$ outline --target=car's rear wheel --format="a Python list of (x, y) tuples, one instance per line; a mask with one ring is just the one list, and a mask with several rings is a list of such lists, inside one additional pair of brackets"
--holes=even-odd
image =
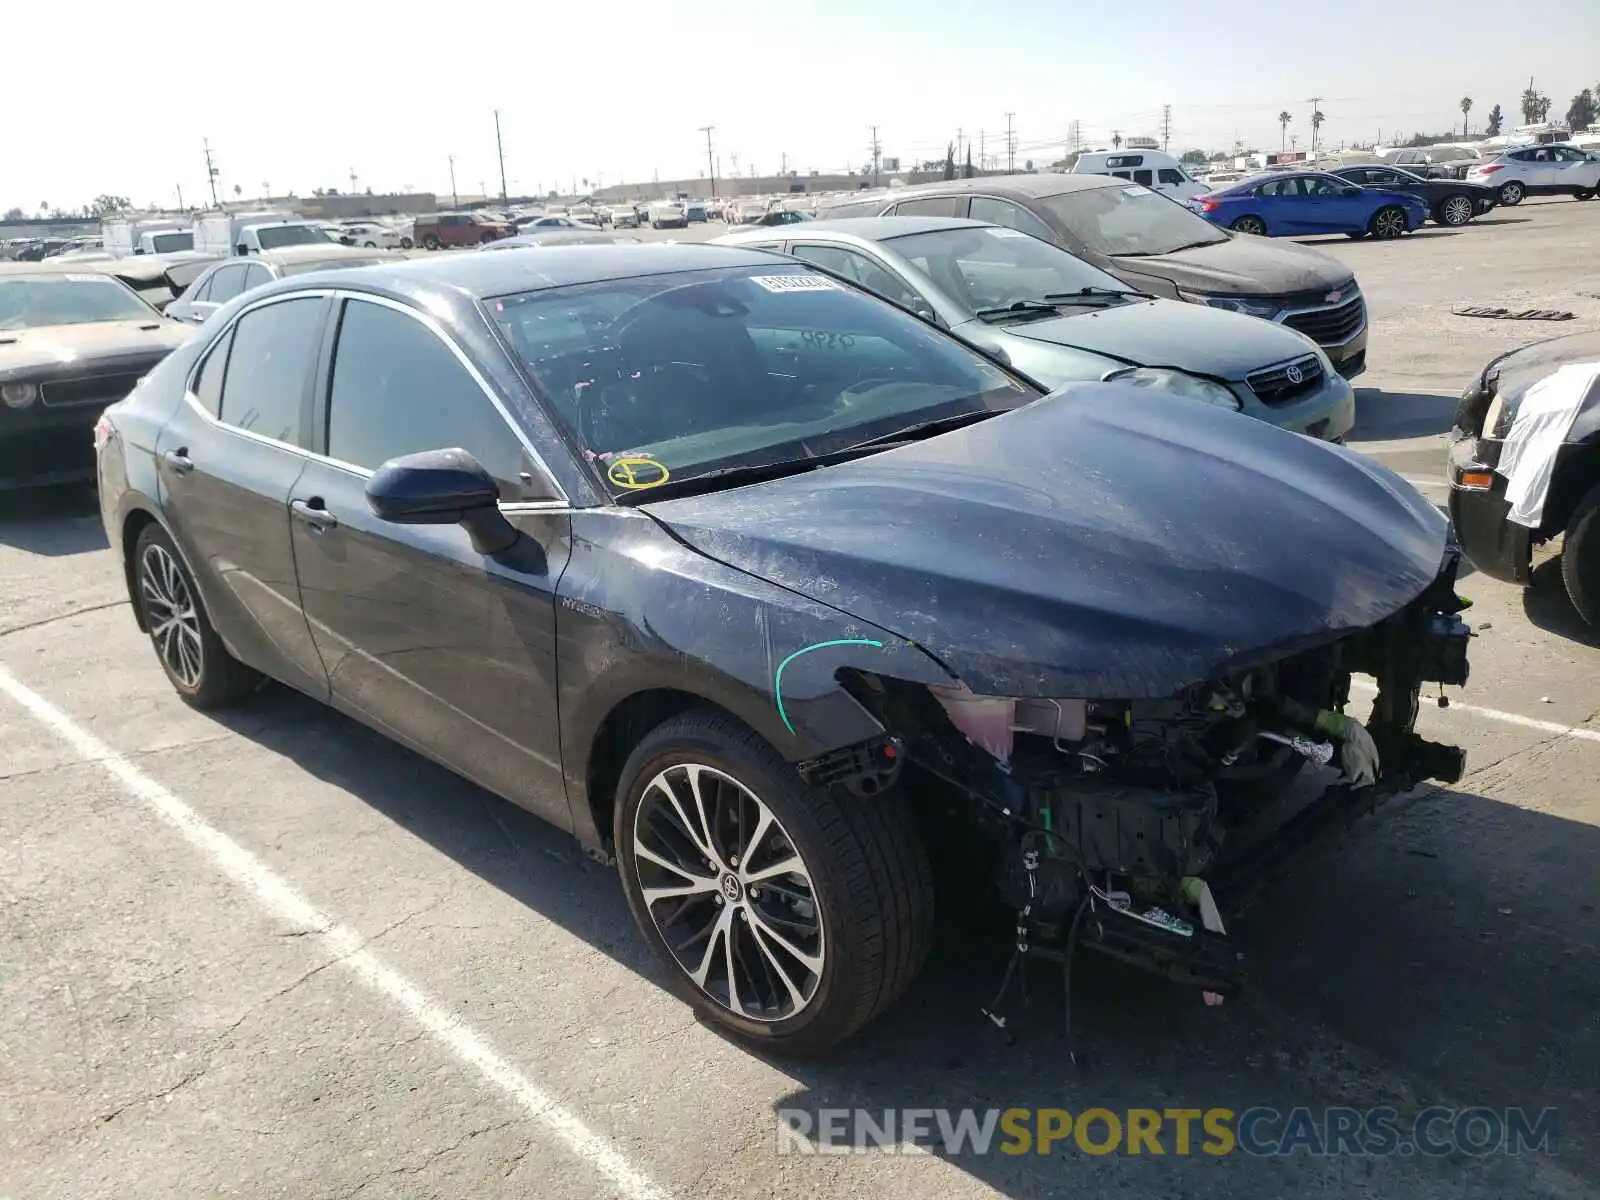
[(1252, 215), (1246, 215), (1237, 218), (1231, 223), (1230, 228), (1237, 232), (1259, 236), (1266, 236), (1266, 223), (1259, 217)]
[(634, 918), (654, 950), (668, 965), (671, 986), (710, 1023), (729, 1035), (798, 1053), (824, 1049), (850, 1036), (898, 998), (919, 970), (932, 937), (933, 887), (927, 857), (905, 797), (896, 790), (865, 797), (808, 787), (786, 761), (756, 734), (721, 712), (698, 708), (669, 721), (648, 734), (630, 755), (619, 782), (614, 833), (619, 870)]
[(1460, 194), (1447, 196), (1435, 209), (1435, 220), (1443, 226), (1456, 227), (1466, 224), (1475, 214), (1475, 206), (1470, 197)]
[(1407, 230), (1407, 218), (1404, 210), (1397, 206), (1386, 206), (1376, 211), (1369, 220), (1368, 231), (1376, 239), (1393, 239), (1402, 236)]
[(1584, 201), (1593, 199), (1596, 194), (1595, 190), (1578, 190), (1573, 193), (1575, 200)]
[(441, 245), (440, 240), (437, 236), (431, 234), (424, 237), (423, 242), (424, 248), (431, 251), (439, 250)]
[(409, 237), (402, 237), (400, 240), (400, 245), (402, 249), (406, 249), (408, 250), (414, 248), (414, 241)]
[(372, 241), (368, 241), (364, 243), (364, 248), (369, 248), (376, 249), (376, 243)]
[(1596, 484), (1580, 501), (1566, 527), (1561, 559), (1563, 581), (1574, 608), (1591, 627), (1600, 629), (1600, 484)]
[(178, 694), (195, 708), (206, 709), (224, 706), (254, 691), (263, 681), (259, 673), (235, 659), (221, 642), (202, 605), (199, 592), (178, 549), (162, 527), (152, 522), (142, 530), (135, 544), (136, 600), (161, 666)]
[(1499, 203), (1508, 206), (1514, 206), (1518, 204), (1525, 198), (1526, 192), (1524, 187), (1520, 182), (1512, 180), (1507, 182), (1500, 187), (1498, 194)]

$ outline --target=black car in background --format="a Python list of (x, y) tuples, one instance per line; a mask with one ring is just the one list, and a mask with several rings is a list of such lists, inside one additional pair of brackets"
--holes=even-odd
[(966, 217), (1016, 229), (1053, 242), (1143, 292), (1217, 307), (1284, 323), (1317, 341), (1342, 376), (1351, 379), (1365, 370), (1368, 332), (1365, 302), (1351, 270), (1336, 259), (1308, 247), (1239, 235), (1211, 224), (1185, 206), (1148, 187), (1113, 177), (1087, 174), (1028, 174), (956, 180), (910, 186), (860, 200), (846, 200), (817, 213), (820, 219), (884, 215), (920, 215)]
[(1455, 179), (1426, 179), (1401, 169), (1389, 166), (1358, 165), (1334, 169), (1327, 172), (1353, 183), (1416, 196), (1428, 204), (1430, 218), (1437, 224), (1454, 227), (1462, 225), (1495, 207), (1498, 201), (1494, 189), (1478, 184)]
[(184, 326), (167, 319), (115, 277), (92, 270), (93, 263), (73, 272), (49, 264), (0, 263), (0, 491), (33, 486), (84, 482), (94, 478), (93, 426), (106, 406), (132, 392), (139, 380), (188, 335)]
[[(964, 890), (996, 890), (1026, 915), (1031, 938), (1060, 949), (1073, 916), (1094, 908), (1081, 944), (1209, 989), (1234, 987), (1238, 960), (1207, 904), (1229, 905), (1224, 834), (1250, 796), (1276, 797), (1306, 759), (1338, 755), (1349, 781), (1311, 804), (1331, 820), (1362, 810), (1373, 791), (1460, 772), (1460, 754), (1411, 732), (1423, 680), (1464, 681), (1466, 644), (1443, 517), (1396, 475), (1350, 452), (1178, 397), (1102, 382), (1048, 396), (929, 323), (790, 258), (727, 246), (615, 243), (458, 255), (282, 280), (234, 300), (97, 428), (101, 512), (139, 622), (179, 695), (203, 708), (248, 698), (264, 673), (304, 691), (574, 833), (597, 858), (615, 858), (633, 915), (679, 992), (725, 1033), (797, 1050), (840, 1041), (894, 1001), (917, 973), (932, 936), (931, 848), (948, 848)], [(1352, 671), (1372, 672), (1383, 689), (1366, 726), (1343, 713)]]

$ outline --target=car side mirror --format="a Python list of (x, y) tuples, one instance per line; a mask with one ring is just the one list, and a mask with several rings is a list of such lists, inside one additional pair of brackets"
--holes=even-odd
[(1341, 189), (1341, 194), (1348, 197), (1359, 196), (1363, 190), (1358, 186), (1348, 186)]
[(415, 453), (386, 461), (370, 478), (365, 489), (368, 505), (381, 520), (396, 524), (460, 524), (468, 531), (475, 551), (487, 555), (501, 554), (515, 544), (520, 534), (498, 509), (499, 487), (483, 467), (467, 450), (452, 448)]

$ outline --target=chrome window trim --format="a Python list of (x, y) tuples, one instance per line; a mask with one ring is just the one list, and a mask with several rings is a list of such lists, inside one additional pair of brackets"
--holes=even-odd
[(364, 478), (371, 478), (373, 470), (233, 425), (210, 413), (197, 399), (194, 389), (199, 373), (220, 341), (246, 315), (272, 304), (307, 298), (362, 301), (393, 309), (419, 322), (447, 346), (487, 398), (558, 496), (552, 500), (500, 502), (501, 511), (568, 509), (571, 501), (538, 450), (506, 409), (487, 380), (437, 320), (405, 304), (386, 297), (330, 287), (304, 289), (258, 298), (240, 309), (215, 332), (190, 369), (184, 383), (184, 402), (208, 424), (268, 446), (272, 446)]

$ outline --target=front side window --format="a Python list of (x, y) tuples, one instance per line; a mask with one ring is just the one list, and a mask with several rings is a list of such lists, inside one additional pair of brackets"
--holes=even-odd
[(1093, 298), (1092, 292), (1126, 293), (1128, 289), (1117, 279), (1049, 243), (1008, 228), (974, 228), (969, 227), (898, 236), (885, 243), (973, 312), (1004, 310), (1019, 301), (1071, 304), (1077, 302), (1103, 307), (1106, 297)]
[(260, 264), (253, 264), (248, 269), (246, 273), (243, 290), (248, 291), (265, 285), (273, 281), (274, 276), (268, 268)]
[(436, 333), (415, 318), (385, 306), (352, 299), (345, 304), (335, 347), (328, 403), (327, 452), (332, 458), (373, 471), (390, 459), (422, 451), (457, 448), (470, 452), (499, 485), (502, 499), (513, 502), (523, 496), (521, 473), (535, 469), (513, 430), (462, 363)]
[(0, 277), (0, 331), (120, 321), (148, 321), (156, 318), (156, 312), (125, 285), (110, 275), (86, 274), (80, 275), (47, 275)]
[(244, 314), (232, 327), (232, 341), (220, 405), (219, 420), (238, 428), (294, 446), (306, 447), (304, 411), (307, 386), (323, 324), (325, 303), (322, 297), (303, 297), (267, 304)]
[(224, 304), (240, 294), (244, 289), (246, 267), (242, 264), (230, 264), (217, 269), (211, 278), (208, 295), (209, 303)]
[(616, 496), (671, 480), (683, 481), (727, 468), (799, 463), (926, 420), (1006, 410), (1029, 402), (1037, 395), (974, 352), (909, 314), (799, 266), (775, 263), (631, 278), (505, 296), (486, 301), (486, 309), (547, 400), (553, 414)]
[(914, 307), (920, 299), (900, 278), (861, 252), (844, 247), (809, 244), (795, 244), (790, 251), (794, 257), (814, 263), (855, 282), (870, 291), (903, 307)]
[(1180, 185), (1188, 181), (1180, 171), (1170, 168), (1161, 168), (1158, 172), (1158, 181), (1164, 185)]
[(1227, 242), (1229, 236), (1187, 208), (1150, 189), (1135, 185), (1090, 188), (1044, 197), (1034, 202), (1069, 232), (1077, 243), (1107, 256), (1144, 256), (1164, 254), (1187, 248)]
[(1009, 201), (990, 197), (972, 197), (969, 215), (970, 219), (984, 221), (1014, 229), (1047, 240), (1053, 240), (1053, 234), (1041, 220), (1020, 206)]

